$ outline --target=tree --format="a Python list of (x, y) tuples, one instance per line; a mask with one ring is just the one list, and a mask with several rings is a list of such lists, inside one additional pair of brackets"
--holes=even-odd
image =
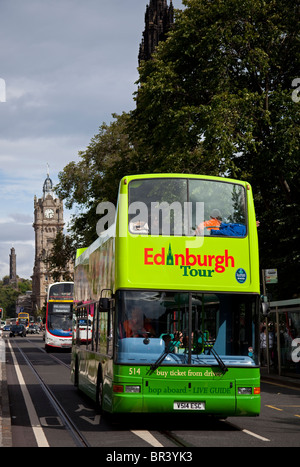
[(167, 172), (198, 173), (245, 179), (251, 183), (254, 191), (257, 215), (261, 222), (259, 231), (261, 264), (262, 268), (277, 267), (279, 272), (278, 298), (287, 298), (300, 293), (299, 235), (300, 215), (298, 202), (300, 198), (298, 178), (299, 170), (299, 104), (292, 99), (292, 83), (299, 71), (299, 3), (294, 0), (184, 0), (185, 9), (177, 13), (175, 24), (166, 41), (159, 44), (151, 60), (144, 62), (140, 67), (135, 111), (117, 116), (111, 125), (102, 125), (85, 152), (80, 153), (81, 159), (78, 164), (70, 163), (60, 175), (58, 194), (67, 200), (67, 208), (76, 203), (84, 210), (73, 221), (73, 232), (87, 245), (96, 238), (96, 207), (99, 201), (116, 201), (119, 179), (128, 173)]
[[(174, 29), (167, 41), (160, 44), (152, 60), (145, 62), (140, 69), (139, 88), (137, 94), (137, 106), (133, 114), (134, 130), (146, 147), (161, 160), (168, 156), (190, 153), (196, 150), (201, 151), (203, 157), (199, 159), (196, 168), (203, 172), (202, 167), (209, 159), (213, 170), (225, 175), (229, 169), (230, 175), (241, 176), (252, 172), (252, 156), (266, 149), (265, 137), (285, 136), (285, 130), (289, 130), (285, 143), (290, 153), (298, 135), (295, 125), (298, 110), (291, 99), (291, 83), (297, 72), (297, 57), (299, 61), (299, 43), (298, 26), (294, 19), (299, 16), (299, 6), (295, 1), (267, 0), (186, 0), (186, 8), (177, 18)], [(278, 135), (278, 124), (282, 132)]]
[(27, 291), (31, 291), (32, 289), (32, 281), (28, 279), (20, 279), (17, 275), (18, 281), (17, 279), (18, 285), (18, 289), (21, 294), (25, 294)]
[(177, 16), (175, 27), (166, 42), (159, 45), (152, 59), (141, 66), (136, 108), (132, 114), (132, 128), (141, 148), (149, 151), (160, 169), (171, 171), (176, 170), (227, 176), (249, 180), (253, 187), (258, 217), (261, 221), (260, 236), (262, 267), (278, 267), (281, 271), (281, 279), (278, 292), (283, 298), (300, 293), (299, 278), (299, 233), (300, 215), (298, 202), (300, 198), (298, 176), (300, 167), (299, 152), (299, 105), (292, 100), (292, 83), (299, 69), (299, 22), (299, 3), (292, 0), (185, 0), (186, 9)]
[(59, 230), (53, 243), (53, 247), (49, 255), (45, 260), (48, 270), (52, 277), (55, 283), (56, 282), (63, 280), (64, 281), (73, 281), (73, 274), (71, 269), (71, 265), (74, 261), (76, 249), (73, 240), (70, 236), (65, 236), (62, 230)]
[(18, 290), (13, 286), (9, 285), (9, 277), (5, 276), (0, 282), (0, 307), (3, 308), (5, 312), (4, 315), (6, 318), (11, 317), (16, 317), (16, 303), (18, 296), (25, 293), (28, 290), (32, 290), (32, 285), (30, 280), (23, 279), (18, 277)]
[(129, 138), (127, 128), (129, 115), (124, 112), (121, 116), (113, 114), (114, 120), (110, 125), (103, 123), (85, 151), (79, 152), (80, 160), (77, 164), (73, 162), (69, 163), (59, 175), (59, 183), (56, 188), (59, 197), (66, 200), (66, 207), (70, 209), (76, 205), (81, 210), (73, 217), (71, 231), (77, 239), (77, 243), (83, 246), (89, 245), (97, 238), (96, 225), (99, 218), (96, 214), (96, 207), (100, 201), (109, 201), (116, 204), (119, 182), (124, 175), (134, 173), (139, 170), (139, 161), (134, 147)]

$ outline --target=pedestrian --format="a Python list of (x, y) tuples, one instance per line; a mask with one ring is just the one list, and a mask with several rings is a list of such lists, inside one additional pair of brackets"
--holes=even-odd
[[(266, 326), (263, 326), (261, 330), (260, 337), (260, 348), (261, 366), (266, 366), (267, 364), (267, 331)], [(272, 359), (271, 350), (272, 352), (274, 337), (272, 332), (269, 332), (268, 338), (269, 342), (269, 363), (273, 365)]]
[(266, 366), (267, 361), (266, 348), (267, 347), (266, 342), (266, 328), (264, 325), (261, 330), (260, 337), (260, 356), (261, 366)]

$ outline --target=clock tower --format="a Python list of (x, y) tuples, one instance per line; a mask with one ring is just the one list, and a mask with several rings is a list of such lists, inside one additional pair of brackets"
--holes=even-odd
[(52, 248), (53, 243), (58, 231), (63, 229), (64, 224), (63, 217), (63, 201), (55, 197), (53, 191), (53, 184), (48, 172), (43, 185), (43, 196), (39, 200), (35, 195), (34, 200), (34, 221), (33, 226), (35, 233), (35, 259), (32, 278), (32, 290), (33, 310), (42, 309), (47, 296), (47, 289), (49, 284), (53, 282), (47, 269), (47, 265), (45, 261)]

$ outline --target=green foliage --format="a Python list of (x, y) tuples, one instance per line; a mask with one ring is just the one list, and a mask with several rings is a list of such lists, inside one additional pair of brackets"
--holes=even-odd
[[(136, 109), (132, 116), (132, 127), (139, 140), (141, 148), (150, 148), (150, 152), (156, 155), (159, 170), (161, 166), (168, 172), (181, 167), (186, 172), (186, 163), (197, 173), (216, 174), (249, 180), (253, 187), (258, 217), (261, 223), (259, 231), (261, 264), (263, 268), (278, 267), (280, 280), (276, 291), (273, 286), (274, 295), (287, 298), (300, 293), (299, 276), (299, 229), (300, 221), (299, 202), (300, 196), (298, 178), (300, 170), (299, 145), (299, 105), (292, 100), (292, 82), (299, 72), (299, 20), (299, 3), (289, 0), (185, 0), (186, 9), (177, 17), (175, 28), (166, 42), (160, 44), (152, 60), (141, 65)], [(193, 164), (189, 164), (192, 154), (196, 155)]]
[(88, 245), (97, 238), (96, 229), (97, 220), (95, 214), (97, 205), (101, 201), (110, 201), (116, 204), (119, 182), (123, 175), (133, 173), (138, 169), (138, 160), (136, 152), (129, 139), (127, 128), (128, 114), (124, 113), (120, 116), (113, 114), (115, 120), (109, 125), (103, 123), (85, 151), (80, 152), (81, 159), (77, 165), (73, 162), (69, 163), (59, 175), (59, 183), (56, 189), (58, 196), (66, 200), (66, 205), (69, 209), (75, 206), (80, 208), (79, 212), (73, 216), (71, 230), (78, 244), (82, 246)]
[(27, 290), (32, 290), (32, 285), (30, 280), (27, 280), (18, 278), (18, 289), (8, 284), (8, 277), (4, 277), (0, 282), (0, 307), (4, 309), (4, 315), (7, 319), (7, 317), (16, 317), (16, 301), (19, 295), (25, 294)]
[(32, 281), (27, 279), (18, 279), (18, 289), (21, 294), (25, 294), (27, 291), (31, 291), (32, 289)]
[(62, 281), (73, 281), (73, 275), (70, 269), (69, 265), (74, 259), (76, 250), (75, 245), (73, 239), (69, 236), (65, 236), (61, 229), (57, 234), (55, 240), (54, 238), (53, 246), (50, 253), (45, 261), (48, 271), (51, 275), (54, 282)]
[(136, 109), (133, 113), (134, 133), (138, 134), (144, 148), (151, 148), (151, 152), (161, 159), (167, 154), (176, 160), (181, 150), (183, 160), (197, 149), (202, 155), (194, 165), (196, 171), (202, 173), (221, 173), (241, 177), (251, 175), (252, 155), (257, 153), (257, 159), (265, 146), (265, 138), (277, 133), (277, 124), (288, 128), (292, 134), (298, 110), (291, 99), (291, 83), (297, 72), (296, 64), (299, 59), (298, 23), (293, 20), (300, 12), (296, 2), (249, 0), (191, 0), (185, 2), (187, 8), (177, 17), (176, 26), (166, 42), (160, 44), (152, 60), (145, 63), (141, 67)]

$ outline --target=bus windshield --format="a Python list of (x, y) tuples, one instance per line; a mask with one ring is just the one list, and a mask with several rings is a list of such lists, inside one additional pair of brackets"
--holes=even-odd
[(22, 318), (24, 317), (18, 319), (20, 325), (21, 324), (22, 324), (26, 326), (29, 324), (29, 320), (26, 318)]
[(51, 301), (48, 305), (48, 316), (47, 325), (49, 330), (55, 330), (60, 329), (64, 331), (70, 331), (72, 328), (72, 303), (51, 303)]
[(199, 179), (168, 178), (135, 179), (129, 183), (129, 232), (137, 234), (170, 235), (201, 235), (246, 236), (246, 202), (245, 189), (241, 184), (222, 181)]
[(117, 362), (131, 364), (154, 364), (161, 355), (165, 354), (160, 365), (219, 365), (216, 353), (228, 366), (246, 366), (257, 365), (259, 351), (258, 346), (257, 315), (256, 296), (251, 295), (212, 293), (143, 291), (118, 291), (116, 303), (117, 311)]

